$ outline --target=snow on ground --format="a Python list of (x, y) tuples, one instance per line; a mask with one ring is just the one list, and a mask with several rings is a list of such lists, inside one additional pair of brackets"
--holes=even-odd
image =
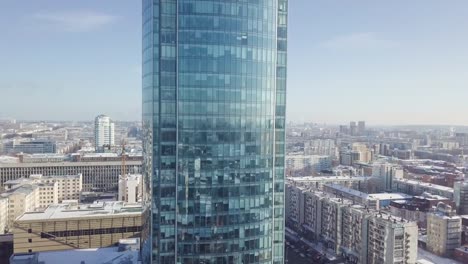
[[(462, 264), (462, 263), (455, 260), (450, 259), (441, 257), (431, 253), (427, 251), (420, 248), (418, 248), (418, 258), (417, 256), (418, 261), (420, 260), (424, 260), (429, 261), (428, 264), (430, 263), (437, 264)], [(424, 262), (423, 262), (421, 263), (426, 263)]]

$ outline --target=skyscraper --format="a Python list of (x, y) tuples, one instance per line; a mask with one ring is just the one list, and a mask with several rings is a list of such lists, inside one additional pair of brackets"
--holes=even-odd
[(143, 257), (144, 263), (282, 263), (284, 236), (284, 178), (287, 18), (287, 0), (256, 0), (252, 1), (212, 0), (143, 0), (143, 104), (145, 204), (148, 208), (146, 225), (143, 231)]
[(104, 151), (102, 150), (107, 146), (112, 146), (115, 144), (114, 135), (114, 124), (108, 116), (104, 115), (100, 115), (95, 118), (95, 144), (96, 152)]

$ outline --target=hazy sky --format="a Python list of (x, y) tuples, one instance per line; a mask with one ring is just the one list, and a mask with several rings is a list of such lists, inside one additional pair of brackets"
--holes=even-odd
[[(437, 0), (348, 1), (340, 0), (290, 0), (288, 114), (289, 120), (343, 123), (353, 120), (365, 120), (371, 124), (468, 124), (468, 0), (441, 1)], [(74, 1), (52, 0), (26, 0), (22, 1), (4, 0), (0, 4), (0, 118), (64, 120), (92, 120), (98, 113), (106, 113), (115, 119), (132, 120), (140, 118), (141, 86), (141, 0), (86, 0)]]

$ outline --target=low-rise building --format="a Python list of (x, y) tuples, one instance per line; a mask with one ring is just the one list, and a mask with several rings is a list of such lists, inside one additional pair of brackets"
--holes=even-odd
[(55, 251), (24, 253), (20, 253), (12, 255), (9, 260), (10, 264), (52, 264), (75, 263), (90, 264), (95, 263), (118, 264), (140, 264), (141, 262), (139, 256), (140, 246), (140, 242), (138, 238), (131, 239), (120, 239), (117, 246), (91, 249), (76, 249)]
[(425, 192), (435, 195), (443, 196), (450, 199), (454, 199), (454, 189), (449, 187), (428, 183), (418, 181), (414, 180), (404, 179), (395, 179), (393, 185), (394, 191), (401, 192), (416, 196), (420, 196)]
[(142, 225), (142, 208), (140, 204), (129, 204), (121, 202), (107, 202), (88, 205), (73, 205), (69, 204), (51, 205), (46, 210), (39, 212), (26, 212), (16, 219), (14, 227), (14, 253), (26, 253), (47, 251), (107, 247), (118, 243), (120, 239), (139, 237)]
[(453, 206), (455, 205), (453, 201), (447, 198), (442, 196), (434, 195), (428, 193), (424, 193), (420, 196), (416, 196), (409, 200), (396, 200), (391, 202), (389, 207), (391, 214), (405, 219), (411, 221), (417, 222), (419, 228), (426, 228), (427, 224), (427, 213), (432, 211), (432, 208), (437, 206), (439, 202), (445, 203), (445, 204)]

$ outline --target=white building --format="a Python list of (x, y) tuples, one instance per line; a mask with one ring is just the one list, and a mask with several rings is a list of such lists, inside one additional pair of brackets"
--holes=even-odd
[(111, 121), (110, 117), (104, 115), (100, 115), (95, 118), (95, 143), (96, 151), (103, 151), (106, 146), (111, 146), (115, 145), (114, 132), (114, 123), (112, 122)]
[(138, 174), (134, 175), (130, 175), (120, 176), (119, 181), (118, 196), (118, 200), (130, 203), (135, 203), (141, 201), (142, 195), (142, 176), (141, 174)]
[(372, 176), (379, 178), (381, 182), (381, 187), (382, 191), (389, 191), (393, 189), (393, 183), (395, 179), (403, 179), (404, 173), (403, 168), (400, 167), (389, 163), (376, 163), (372, 165)]
[(315, 139), (310, 141), (306, 141), (304, 144), (304, 153), (307, 155), (322, 155), (329, 156), (335, 158), (337, 157), (337, 148), (334, 140), (332, 139)]
[(460, 216), (456, 215), (452, 210), (451, 206), (447, 205), (443, 203), (439, 203), (435, 212), (427, 214), (427, 249), (433, 253), (438, 255), (450, 257), (456, 248), (460, 247), (461, 243), (462, 220)]
[(4, 234), (7, 226), (8, 216), (8, 198), (6, 197), (1, 197), (0, 195), (0, 235)]
[(37, 185), (25, 184), (13, 189), (9, 190), (1, 194), (0, 193), (0, 197), (8, 198), (8, 205), (7, 220), (6, 229), (10, 231), (13, 227), (14, 220), (25, 212), (30, 212), (35, 210), (39, 205), (39, 188)]
[(309, 169), (313, 172), (320, 172), (323, 170), (330, 170), (332, 167), (332, 159), (330, 156), (318, 155), (287, 155), (286, 160), (287, 168), (291, 170), (300, 170)]
[[(55, 176), (44, 176), (40, 174), (35, 174), (26, 179), (24, 178), (13, 180), (7, 181), (3, 184), (7, 190), (16, 188), (24, 184), (30, 184), (34, 185), (45, 186), (40, 188), (46, 188), (44, 192), (40, 191), (40, 199), (45, 199), (43, 204), (45, 205), (39, 207), (46, 207), (52, 203), (60, 203), (64, 200), (78, 200), (83, 187), (82, 174), (73, 175)], [(45, 197), (53, 199), (50, 203), (46, 204), (47, 199), (42, 197)]]

